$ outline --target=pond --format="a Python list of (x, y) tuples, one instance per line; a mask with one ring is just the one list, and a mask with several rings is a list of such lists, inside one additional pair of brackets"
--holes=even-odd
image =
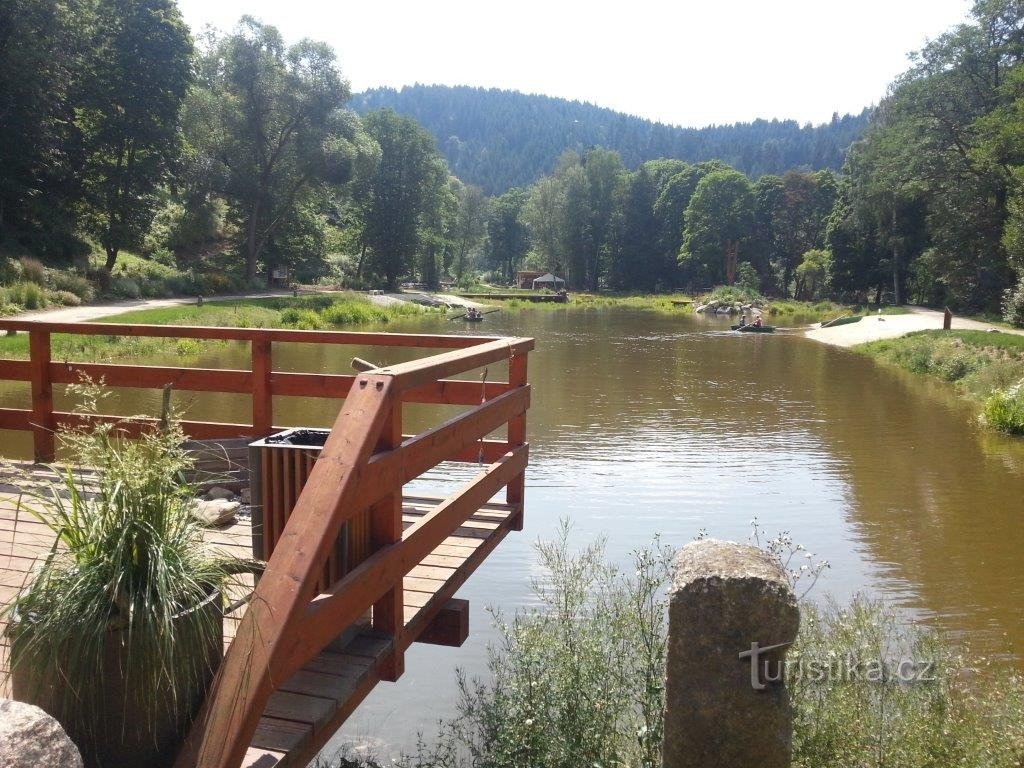
[[(668, 544), (683, 545), (704, 529), (712, 536), (745, 541), (754, 517), (769, 534), (789, 530), (795, 540), (831, 563), (813, 595), (846, 598), (860, 591), (889, 598), (919, 619), (967, 636), (979, 653), (1002, 655), (1018, 666), (1024, 646), (1024, 579), (1020, 578), (1024, 538), (1024, 443), (987, 434), (974, 424), (973, 410), (939, 386), (883, 366), (852, 352), (811, 342), (794, 333), (743, 336), (728, 332), (724, 321), (615, 308), (594, 310), (534, 310), (489, 315), (483, 324), (451, 323), (435, 316), (388, 329), (520, 335), (538, 339), (529, 363), (534, 402), (528, 416), (531, 453), (524, 532), (509, 536), (459, 593), (472, 604), (471, 637), (460, 650), (416, 645), (408, 653), (405, 674), (397, 684), (379, 685), (334, 741), (370, 741), (379, 757), (414, 744), (417, 730), (432, 735), (438, 718), (455, 712), (457, 665), (471, 674), (484, 672), (487, 643), (493, 640), (486, 605), (510, 612), (530, 603), (530, 578), (537, 573), (533, 542), (554, 536), (562, 519), (571, 520), (573, 541), (583, 544), (605, 535), (610, 556), (625, 564), (632, 549), (648, 544), (656, 533)], [(345, 372), (353, 350), (296, 347), (274, 354), (280, 369)], [(247, 421), (250, 407), (246, 396), (186, 397), (189, 418)], [(304, 403), (282, 399), (276, 403), (276, 423), (329, 425), (338, 407), (328, 401)], [(229, 367), (248, 364), (245, 349), (220, 350), (193, 363)], [(127, 412), (152, 411), (157, 395), (132, 393), (121, 405)], [(1, 431), (6, 456), (26, 445)], [(427, 477), (416, 485), (423, 490), (449, 477)], [(24, 404), (8, 391), (3, 404)]]

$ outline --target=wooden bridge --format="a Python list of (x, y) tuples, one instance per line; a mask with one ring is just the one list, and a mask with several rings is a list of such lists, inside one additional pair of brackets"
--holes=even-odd
[[(522, 529), (524, 478), (528, 452), (525, 416), (530, 396), (526, 366), (533, 339), (166, 326), (40, 323), (24, 320), (0, 320), (0, 330), (29, 333), (29, 360), (0, 360), (0, 380), (27, 382), (31, 408), (0, 408), (0, 429), (31, 431), (36, 461), (52, 460), (56, 427), (83, 423), (81, 415), (53, 410), (53, 385), (76, 383), (83, 374), (114, 387), (159, 388), (169, 384), (181, 391), (249, 393), (252, 401), (252, 423), (182, 422), (186, 433), (198, 439), (266, 436), (274, 430), (273, 397), (278, 395), (343, 399), (340, 413), (246, 606), (227, 617), (225, 657), (201, 714), (176, 762), (176, 768), (306, 765), (378, 682), (397, 680), (404, 670), (404, 651), (415, 641), (460, 645), (468, 630), (466, 604), (452, 596), (509, 531)], [(252, 348), (248, 371), (52, 361), (52, 334), (212, 339), (245, 342)], [(355, 375), (279, 372), (273, 367), (274, 344), (319, 344), (402, 347), (436, 351), (433, 355)], [(15, 516), (13, 496), (0, 494), (0, 599), (9, 603), (35, 561), (53, 543), (44, 527)], [(343, 525), (369, 511), (371, 554), (322, 593), (317, 585)], [(403, 497), (403, 486), (444, 461), (481, 463), (479, 474), (445, 498)], [(464, 406), (458, 414), (415, 434), (403, 434), (403, 404), (426, 403)], [(252, 530), (243, 522), (208, 533), (210, 541), (243, 558), (252, 555)], [(481, 382), (453, 377), (507, 362), (509, 380)], [(132, 420), (125, 429), (144, 430), (144, 420)], [(486, 439), (504, 427), (504, 439)], [(504, 488), (504, 502), (491, 501)], [(249, 593), (251, 582), (234, 588)], [(99, 419), (121, 421), (123, 417), (108, 415)], [(357, 623), (369, 613), (369, 625)]]

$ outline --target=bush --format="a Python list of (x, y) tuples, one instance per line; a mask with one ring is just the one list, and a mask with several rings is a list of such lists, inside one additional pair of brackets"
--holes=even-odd
[(93, 286), (85, 276), (69, 271), (52, 270), (49, 274), (48, 285), (52, 290), (64, 292), (70, 292), (83, 302), (91, 301), (94, 296)]
[(40, 260), (28, 257), (23, 257), (20, 259), (21, 275), (22, 280), (34, 283), (38, 285), (44, 285), (46, 281), (47, 270)]
[(20, 269), (17, 263), (6, 256), (0, 255), (0, 284), (8, 284), (17, 281), (20, 276)]
[(1003, 317), (1006, 322), (1018, 327), (1024, 327), (1024, 277), (1022, 277), (1015, 288), (1007, 289), (1004, 294), (1003, 307)]
[(1024, 379), (1013, 387), (994, 391), (984, 402), (981, 419), (989, 427), (1008, 434), (1024, 435)]
[(34, 282), (20, 281), (8, 287), (7, 292), (9, 301), (13, 304), (18, 305), (27, 310), (34, 310), (44, 308), (47, 304), (46, 296), (44, 291), (40, 285)]
[(137, 299), (141, 297), (142, 293), (139, 283), (130, 278), (122, 276), (112, 277), (110, 284), (110, 290), (113, 295), (120, 298), (131, 299)]
[(323, 326), (323, 322), (320, 315), (316, 311), (310, 309), (292, 308), (284, 310), (281, 314), (281, 326), (303, 330), (320, 330)]
[(81, 299), (74, 293), (67, 291), (53, 291), (48, 294), (50, 299), (54, 302), (63, 306), (70, 307), (80, 306), (82, 303)]
[(325, 324), (336, 326), (355, 324), (366, 324), (376, 322), (387, 323), (388, 315), (368, 302), (356, 300), (348, 300), (335, 303), (323, 310), (322, 317)]

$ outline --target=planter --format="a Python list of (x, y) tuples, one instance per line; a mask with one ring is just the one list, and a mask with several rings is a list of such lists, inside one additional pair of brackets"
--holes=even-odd
[[(81, 698), (69, 685), (67, 671), (61, 666), (42, 667), (27, 657), (11, 670), (12, 693), (15, 699), (36, 705), (58, 720), (81, 752), (86, 768), (161, 768), (171, 765), (205, 697), (223, 655), (223, 613), (220, 591), (214, 591), (202, 604), (176, 615), (174, 635), (179, 646), (198, 648), (197, 658), (187, 661), (199, 682), (185, 699), (175, 698), (170, 690), (142, 691), (132, 679), (126, 679), (127, 639), (124, 630), (111, 630), (107, 634), (103, 650), (103, 681), (95, 698)], [(11, 658), (18, 658), (31, 637), (31, 622), (16, 617), (8, 628), (11, 641)], [(59, 647), (46, 650), (47, 658), (58, 659), (68, 657)]]

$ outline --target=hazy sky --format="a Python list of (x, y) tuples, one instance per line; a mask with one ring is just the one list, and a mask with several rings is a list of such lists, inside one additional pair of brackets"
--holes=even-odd
[(498, 87), (581, 100), (666, 122), (692, 126), (775, 117), (822, 123), (834, 112), (854, 112), (880, 99), (890, 81), (907, 67), (906, 54), (968, 16), (969, 0), (626, 0), (617, 3), (520, 0), (513, 2), (446, 0), (419, 2), (375, 0), (179, 0), (186, 20), (197, 31), (207, 24), (230, 30), (244, 12), (278, 27), (289, 42), (307, 36), (329, 42), (337, 52), (341, 69), (355, 91), (379, 85), (398, 86), (417, 82)]

